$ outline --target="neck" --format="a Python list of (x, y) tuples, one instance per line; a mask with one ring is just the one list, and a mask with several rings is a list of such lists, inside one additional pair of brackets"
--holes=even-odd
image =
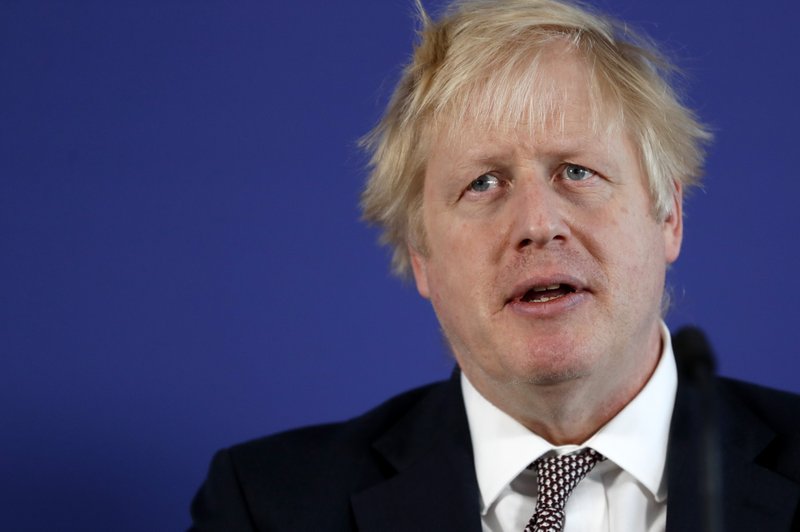
[(614, 417), (642, 390), (654, 372), (660, 358), (661, 340), (659, 332), (640, 356), (635, 359), (635, 363), (628, 371), (604, 372), (574, 378), (560, 382), (543, 384), (526, 382), (498, 383), (467, 375), (473, 385), (485, 398), (533, 432), (555, 445), (582, 444)]

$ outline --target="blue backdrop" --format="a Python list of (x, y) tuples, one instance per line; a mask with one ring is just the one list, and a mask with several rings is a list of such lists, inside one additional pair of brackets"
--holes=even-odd
[[(411, 0), (352, 0), (291, 2), (81, 1), (0, 1), (0, 520), (5, 531), (147, 531), (183, 529), (188, 523), (187, 507), (214, 450), (234, 442), (302, 424), (347, 418), (403, 389), (445, 376), (452, 367), (428, 304), (387, 273), (387, 252), (375, 246), (377, 232), (360, 224), (357, 204), (365, 160), (354, 144), (377, 120), (413, 38)], [(726, 0), (676, 1), (601, 0), (598, 4), (649, 32), (668, 47), (687, 72), (687, 95), (718, 136), (710, 152), (706, 188), (688, 201), (683, 255), (670, 274), (675, 294), (670, 326), (693, 322), (706, 328), (718, 353), (722, 373), (800, 392), (795, 333), (800, 262), (798, 251), (798, 84), (797, 2), (773, 0), (737, 8)]]

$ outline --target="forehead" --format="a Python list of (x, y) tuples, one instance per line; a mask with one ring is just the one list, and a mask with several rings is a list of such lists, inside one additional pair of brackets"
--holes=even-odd
[(622, 111), (604, 93), (590, 64), (576, 48), (567, 42), (557, 42), (529, 56), (523, 64), (504, 65), (473, 83), (464, 85), (437, 117), (431, 129), (430, 157), (436, 157), (442, 150), (474, 158), (506, 154), (522, 146), (555, 153), (592, 152), (607, 154), (615, 149), (626, 133), (623, 129)]

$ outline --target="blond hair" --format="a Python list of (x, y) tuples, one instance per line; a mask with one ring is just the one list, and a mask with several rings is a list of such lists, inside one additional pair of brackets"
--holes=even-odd
[(424, 253), (426, 246), (421, 214), (424, 173), (432, 137), (446, 129), (455, 130), (464, 120), (478, 120), (497, 128), (514, 128), (524, 123), (532, 127), (543, 127), (554, 112), (552, 91), (548, 94), (538, 68), (538, 55), (555, 41), (566, 42), (584, 60), (590, 71), (593, 116), (589, 118), (594, 127), (601, 123), (622, 125), (636, 146), (647, 176), (656, 217), (661, 220), (671, 212), (677, 186), (687, 188), (699, 182), (704, 156), (703, 146), (712, 136), (681, 101), (667, 79), (675, 70), (654, 46), (621, 23), (597, 14), (584, 5), (556, 0), (455, 0), (437, 22), (431, 19), (417, 0), (420, 23), (419, 40), (380, 122), (361, 142), (371, 156), (368, 181), (362, 196), (364, 219), (383, 227), (382, 242), (393, 248), (392, 267), (398, 275), (407, 276), (410, 271), (408, 244)]

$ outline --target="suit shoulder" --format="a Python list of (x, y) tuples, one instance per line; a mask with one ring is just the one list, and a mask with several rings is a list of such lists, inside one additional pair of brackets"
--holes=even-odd
[(723, 389), (723, 393), (739, 402), (779, 432), (790, 433), (797, 433), (800, 426), (800, 395), (790, 392), (771, 388), (730, 378), (721, 378), (720, 382)]
[[(354, 527), (350, 504), (351, 495), (365, 490), (393, 474), (394, 469), (372, 445), (394, 429), (406, 434), (409, 428), (417, 428), (419, 437), (428, 438), (432, 424), (441, 422), (440, 414), (442, 406), (454, 400), (453, 387), (459, 383), (452, 380), (418, 388), (394, 397), (362, 415), (347, 421), (300, 428), (242, 443), (220, 451), (215, 457), (208, 478), (193, 504), (193, 515), (197, 523), (234, 522), (248, 522), (260, 530), (310, 530), (322, 526), (327, 530), (350, 530)], [(238, 529), (229, 527), (216, 527), (221, 530)], [(232, 522), (231, 514), (239, 520)]]
[(371, 452), (371, 445), (376, 439), (401, 420), (423, 400), (436, 393), (445, 386), (445, 382), (437, 382), (405, 392), (390, 399), (361, 415), (347, 421), (302, 427), (238, 444), (227, 449), (237, 469), (257, 474), (268, 469), (272, 478), (285, 469), (286, 475), (297, 475), (299, 469), (310, 469), (332, 472), (353, 467)]

